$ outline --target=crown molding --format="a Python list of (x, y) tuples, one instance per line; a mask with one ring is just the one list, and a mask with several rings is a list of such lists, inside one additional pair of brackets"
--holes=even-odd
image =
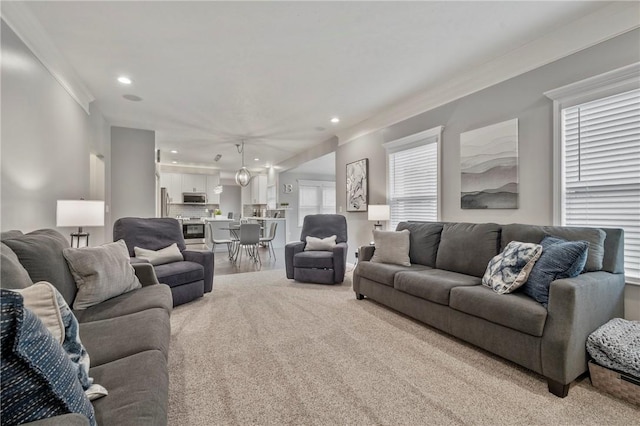
[(95, 98), (54, 44), (45, 30), (37, 19), (23, 2), (13, 1), (5, 1), (1, 3), (2, 13), (2, 19), (18, 36), (55, 79), (84, 110), (89, 115), (89, 105)]
[(637, 2), (615, 2), (590, 14), (576, 20), (496, 59), (450, 78), (444, 83), (391, 106), (384, 111), (353, 126), (336, 133), (340, 146), (360, 137), (387, 127), (450, 102), (512, 78), (612, 38), (639, 27), (638, 6)]

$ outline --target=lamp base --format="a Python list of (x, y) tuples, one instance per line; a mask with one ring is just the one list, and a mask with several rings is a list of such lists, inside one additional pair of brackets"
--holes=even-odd
[(89, 245), (89, 235), (91, 234), (84, 232), (76, 232), (70, 234), (71, 238), (71, 247), (78, 248), (84, 247), (88, 247)]
[(377, 221), (374, 225), (374, 230), (377, 230), (382, 231), (383, 229), (382, 230), (383, 224), (379, 221)]

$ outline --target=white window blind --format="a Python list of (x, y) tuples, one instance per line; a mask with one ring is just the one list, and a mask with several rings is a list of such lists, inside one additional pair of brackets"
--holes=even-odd
[(336, 214), (336, 205), (335, 182), (331, 181), (320, 181), (298, 180), (299, 189), (298, 216), (298, 226), (301, 227), (305, 216), (311, 214)]
[(435, 141), (394, 152), (389, 153), (388, 157), (389, 171), (389, 194), (390, 216), (390, 229), (396, 229), (397, 224), (402, 221), (412, 220), (425, 221), (438, 221), (438, 145)]
[(620, 227), (625, 230), (625, 272), (628, 282), (640, 283), (640, 90), (634, 90), (561, 109), (563, 155), (562, 224), (576, 226)]

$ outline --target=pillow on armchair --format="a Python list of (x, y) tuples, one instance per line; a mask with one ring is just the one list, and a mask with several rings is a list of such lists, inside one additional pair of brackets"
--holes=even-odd
[(332, 235), (332, 236), (324, 238), (319, 238), (311, 236), (306, 236), (306, 243), (304, 251), (331, 251), (336, 245), (336, 235)]
[(176, 243), (173, 243), (167, 247), (157, 250), (150, 250), (138, 247), (134, 247), (135, 258), (149, 261), (153, 266), (185, 260)]

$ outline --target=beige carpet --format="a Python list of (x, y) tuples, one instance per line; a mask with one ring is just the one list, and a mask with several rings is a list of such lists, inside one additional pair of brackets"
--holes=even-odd
[(216, 277), (212, 293), (197, 301), (175, 308), (172, 317), (172, 335), (169, 366), (170, 376), (169, 424), (173, 425), (280, 424), (307, 425), (360, 424), (414, 425), (437, 424), (564, 424), (623, 425), (640, 424), (640, 409), (601, 393), (591, 386), (588, 377), (573, 385), (567, 398), (561, 399), (548, 393), (545, 381), (539, 376), (432, 329), (370, 301), (356, 301), (348, 278), (341, 286), (299, 284), (285, 279), (283, 269)]

